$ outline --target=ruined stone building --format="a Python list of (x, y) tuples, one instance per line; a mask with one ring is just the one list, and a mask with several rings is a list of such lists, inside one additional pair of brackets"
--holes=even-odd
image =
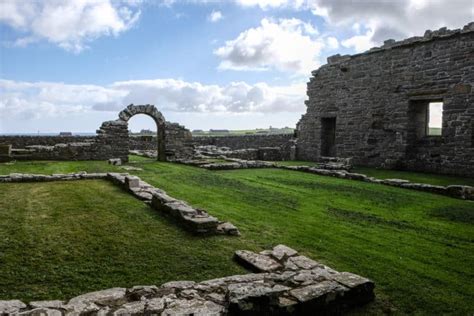
[[(383, 46), (357, 55), (329, 57), (327, 64), (314, 71), (308, 85), (307, 112), (302, 117), (297, 127), (298, 141), (297, 154), (299, 160), (317, 160), (322, 156), (353, 157), (356, 165), (394, 167), (407, 169), (474, 176), (474, 21), (460, 30), (449, 30), (427, 31), (423, 37), (415, 37), (397, 42), (388, 39)], [(437, 128), (432, 125), (441, 115), (441, 123)], [(437, 117), (434, 112), (437, 106), (442, 108)]]

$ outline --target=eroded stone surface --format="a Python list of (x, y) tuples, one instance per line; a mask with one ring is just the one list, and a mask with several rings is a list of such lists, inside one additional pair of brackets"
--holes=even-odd
[(10, 314), (17, 313), (22, 309), (27, 308), (26, 304), (19, 300), (7, 300), (3, 301), (0, 301), (0, 315), (5, 314)]
[(277, 270), (282, 268), (281, 264), (276, 261), (268, 256), (257, 254), (253, 252), (244, 250), (240, 250), (235, 252), (235, 257), (237, 261), (249, 267), (254, 270), (261, 272), (269, 272)]

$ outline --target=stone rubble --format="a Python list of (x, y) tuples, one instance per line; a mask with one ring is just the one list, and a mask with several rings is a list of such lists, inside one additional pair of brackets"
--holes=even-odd
[(122, 160), (119, 158), (110, 158), (112, 159), (108, 159), (108, 164), (119, 166), (123, 165), (122, 164)]
[[(299, 255), (297, 251), (283, 245), (278, 245), (272, 249), (257, 253), (241, 250), (235, 252), (235, 259), (246, 266), (252, 266), (256, 273), (229, 276), (200, 282), (188, 281), (175, 281), (166, 283), (160, 286), (136, 286), (129, 288), (114, 288), (83, 294), (66, 301), (34, 301), (26, 304), (18, 300), (0, 301), (0, 315), (83, 315), (87, 314), (102, 315), (256, 315), (290, 315), (341, 314), (354, 307), (362, 305), (374, 300), (374, 283), (369, 279), (347, 272), (338, 272), (305, 256)], [(296, 268), (287, 269), (289, 260), (302, 264)]]
[(110, 181), (114, 184), (119, 186), (137, 198), (148, 204), (154, 209), (174, 219), (184, 228), (193, 233), (200, 234), (208, 234), (239, 236), (241, 232), (231, 223), (221, 221), (210, 215), (204, 210), (193, 208), (184, 201), (173, 198), (167, 195), (166, 192), (147, 183), (136, 176), (129, 175), (128, 173), (96, 173), (78, 172), (80, 173), (60, 174), (47, 175), (37, 174), (30, 174), (12, 173), (9, 175), (0, 175), (0, 183), (5, 182), (34, 182), (59, 181), (89, 179), (102, 179)]

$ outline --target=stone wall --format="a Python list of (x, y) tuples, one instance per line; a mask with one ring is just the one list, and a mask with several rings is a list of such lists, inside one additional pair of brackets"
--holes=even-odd
[(96, 132), (98, 136), (0, 136), (0, 145), (13, 145), (10, 157), (1, 156), (0, 161), (12, 159), (19, 160), (105, 160), (113, 158), (119, 158), (123, 161), (128, 161), (129, 149), (136, 149), (136, 138), (132, 137), (131, 143), (128, 133), (128, 119), (137, 114), (143, 114), (151, 116), (157, 123), (160, 139), (159, 143), (156, 136), (145, 145), (155, 150), (162, 145), (158, 160), (172, 160), (186, 157), (192, 154), (192, 136), (189, 130), (178, 124), (165, 121), (160, 112), (152, 105), (129, 105), (124, 111), (120, 112), (117, 120), (103, 122)]
[[(302, 117), (297, 127), (298, 140), (297, 159), (315, 161), (325, 155), (354, 158), (354, 163), (360, 165), (405, 169), (474, 176), (474, 29), (474, 22), (459, 30), (449, 30), (427, 31), (423, 37), (415, 37), (398, 42), (389, 39), (381, 48), (374, 48), (364, 53), (351, 56), (333, 56), (328, 58), (328, 63), (313, 72), (308, 87), (307, 112)], [(443, 101), (442, 136), (428, 136), (419, 133), (420, 124), (426, 124), (426, 104), (431, 101)], [(425, 111), (421, 123), (419, 113)], [(330, 130), (333, 120), (335, 131)]]
[(66, 144), (71, 143), (80, 143), (89, 141), (93, 140), (96, 136), (36, 136), (14, 135), (4, 136), (0, 135), (0, 144), (10, 144), (14, 148), (24, 149), (27, 146), (37, 145), (48, 146), (53, 146), (60, 143)]
[(210, 145), (218, 147), (227, 147), (234, 150), (254, 148), (253, 149), (278, 147), (281, 148), (281, 152), (282, 160), (290, 160), (291, 156), (291, 147), (294, 146), (294, 134), (276, 134), (274, 135), (250, 135), (234, 136), (198, 137), (193, 137), (193, 143), (198, 146), (208, 146)]

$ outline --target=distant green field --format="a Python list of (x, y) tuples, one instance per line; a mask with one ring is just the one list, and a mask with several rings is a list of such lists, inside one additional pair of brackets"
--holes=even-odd
[(241, 130), (230, 130), (227, 132), (216, 132), (206, 131), (198, 132), (194, 131), (192, 132), (193, 136), (225, 136), (258, 135), (287, 134), (291, 134), (295, 131), (294, 130), (293, 128), (282, 128), (278, 129), (263, 129)]
[(441, 136), (442, 134), (442, 128), (434, 128), (430, 127), (429, 130), (429, 135), (432, 136)]
[[(376, 302), (356, 311), (356, 315), (378, 315), (388, 313), (422, 315), (472, 315), (474, 306), (474, 203), (429, 193), (279, 169), (255, 169), (224, 171), (211, 171), (189, 166), (160, 162), (133, 156), (130, 165), (144, 169), (132, 172), (146, 181), (167, 191), (171, 196), (188, 201), (191, 205), (208, 210), (210, 214), (235, 224), (243, 235), (239, 237), (220, 236), (202, 237), (189, 234), (142, 202), (109, 183), (101, 180), (64, 182), (0, 184), (0, 299), (65, 299), (85, 292), (119, 286), (124, 287), (141, 284), (158, 284), (173, 280), (200, 280), (247, 272), (230, 259), (236, 249), (262, 250), (281, 243), (300, 250), (303, 254), (341, 271), (350, 271), (372, 279), (376, 284)], [(47, 173), (114, 171), (123, 172), (120, 168), (98, 161), (86, 162), (19, 162), (12, 164), (0, 164), (0, 175), (14, 172)]]

